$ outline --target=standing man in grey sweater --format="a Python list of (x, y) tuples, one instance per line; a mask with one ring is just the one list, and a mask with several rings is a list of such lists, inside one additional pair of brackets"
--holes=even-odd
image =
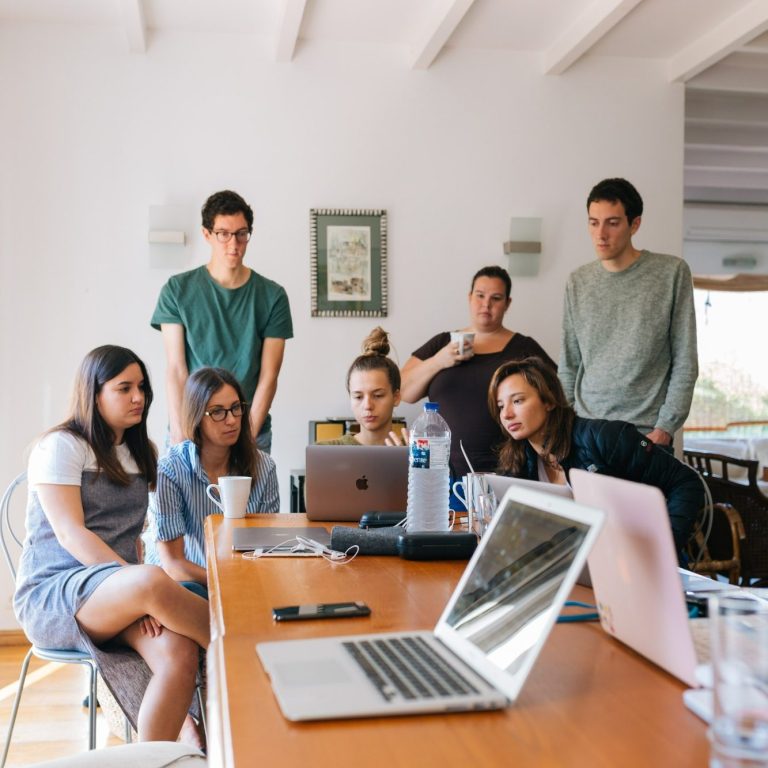
[(558, 372), (566, 394), (579, 416), (629, 421), (658, 445), (668, 446), (688, 415), (698, 372), (696, 330), (691, 273), (685, 260), (634, 248), (632, 238), (640, 226), (644, 202), (633, 185), (621, 178), (603, 180), (592, 189), (587, 199), (588, 225), (598, 259), (575, 270), (568, 278), (565, 295), (561, 352)]

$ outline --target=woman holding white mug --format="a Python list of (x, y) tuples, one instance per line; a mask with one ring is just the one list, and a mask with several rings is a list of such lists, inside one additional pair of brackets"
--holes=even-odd
[[(440, 405), (440, 412), (451, 428), (452, 438), (450, 463), (452, 479), (459, 479), (473, 469), (478, 472), (494, 471), (496, 467), (495, 445), (499, 442), (498, 427), (483, 404), (493, 372), (504, 362), (534, 355), (539, 356), (555, 370), (557, 366), (534, 339), (504, 327), (504, 317), (511, 304), (511, 279), (506, 270), (498, 266), (486, 266), (473, 275), (469, 297), (470, 324), (460, 332), (441, 332), (414, 351), (402, 369), (401, 397), (404, 402), (415, 403), (425, 396)], [(472, 469), (467, 465), (459, 444), (460, 439), (472, 464)]]
[(187, 439), (171, 447), (167, 455), (159, 460), (157, 489), (149, 498), (150, 527), (144, 537), (146, 548), (145, 562), (161, 565), (172, 578), (199, 593), (207, 596), (203, 524), (208, 515), (221, 513), (221, 507), (206, 494), (209, 484), (217, 484), (224, 476), (243, 476), (251, 479), (251, 487), (246, 506), (246, 512), (279, 512), (279, 493), (275, 463), (269, 455), (255, 448), (247, 417), (247, 408), (240, 385), (231, 373), (221, 368), (204, 367), (191, 374), (186, 383), (182, 407), (182, 425)]

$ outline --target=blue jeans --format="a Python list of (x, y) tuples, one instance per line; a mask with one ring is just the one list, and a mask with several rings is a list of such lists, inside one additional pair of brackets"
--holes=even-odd
[(208, 592), (206, 586), (197, 582), (189, 581), (183, 581), (178, 583), (191, 592), (207, 600), (208, 600)]

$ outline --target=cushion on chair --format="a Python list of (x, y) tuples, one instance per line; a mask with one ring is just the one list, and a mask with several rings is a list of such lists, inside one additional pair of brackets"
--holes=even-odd
[(28, 768), (163, 768), (171, 763), (174, 768), (206, 768), (207, 762), (202, 753), (184, 744), (173, 742), (143, 742), (100, 749), (33, 765)]

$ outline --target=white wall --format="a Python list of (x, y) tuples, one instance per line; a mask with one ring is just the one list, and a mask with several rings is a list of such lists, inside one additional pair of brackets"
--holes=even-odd
[[(161, 339), (148, 323), (160, 287), (171, 273), (204, 262), (205, 250), (197, 244), (186, 263), (163, 269), (151, 266), (146, 240), (149, 205), (188, 205), (192, 222), (205, 196), (221, 187), (239, 190), (254, 207), (257, 220), (247, 259), (254, 268), (287, 287), (292, 307), (296, 337), (289, 342), (274, 409), (274, 456), (278, 465), (284, 509), (288, 510), (288, 469), (302, 466), (308, 419), (347, 413), (343, 374), (375, 320), (310, 318), (308, 212), (311, 207), (387, 208), (389, 215), (390, 314), (380, 322), (390, 332), (400, 361), (435, 332), (465, 325), (469, 276), (486, 263), (505, 263), (502, 248), (511, 216), (538, 215), (544, 220), (542, 269), (538, 277), (516, 279), (507, 326), (533, 336), (557, 358), (563, 285), (569, 270), (593, 257), (585, 226), (584, 200), (591, 185), (605, 176), (622, 175), (634, 180), (647, 202), (643, 226), (634, 244), (677, 253), (681, 252), (683, 87), (667, 84), (661, 65), (624, 59), (583, 61), (562, 77), (542, 77), (537, 56), (446, 51), (426, 73), (405, 69), (403, 51), (382, 48), (303, 46), (292, 64), (274, 64), (237, 35), (154, 35), (146, 55), (127, 54), (121, 36), (91, 29), (2, 26), (0, 30), (0, 279), (3, 426), (0, 447), (0, 486), (24, 466), (24, 449), (39, 432), (64, 417), (73, 371), (86, 351), (100, 343), (119, 343), (135, 349), (148, 362), (158, 396), (150, 422), (154, 438), (162, 441), (166, 416)], [(11, 625), (8, 584), (0, 588), (0, 628)]]

